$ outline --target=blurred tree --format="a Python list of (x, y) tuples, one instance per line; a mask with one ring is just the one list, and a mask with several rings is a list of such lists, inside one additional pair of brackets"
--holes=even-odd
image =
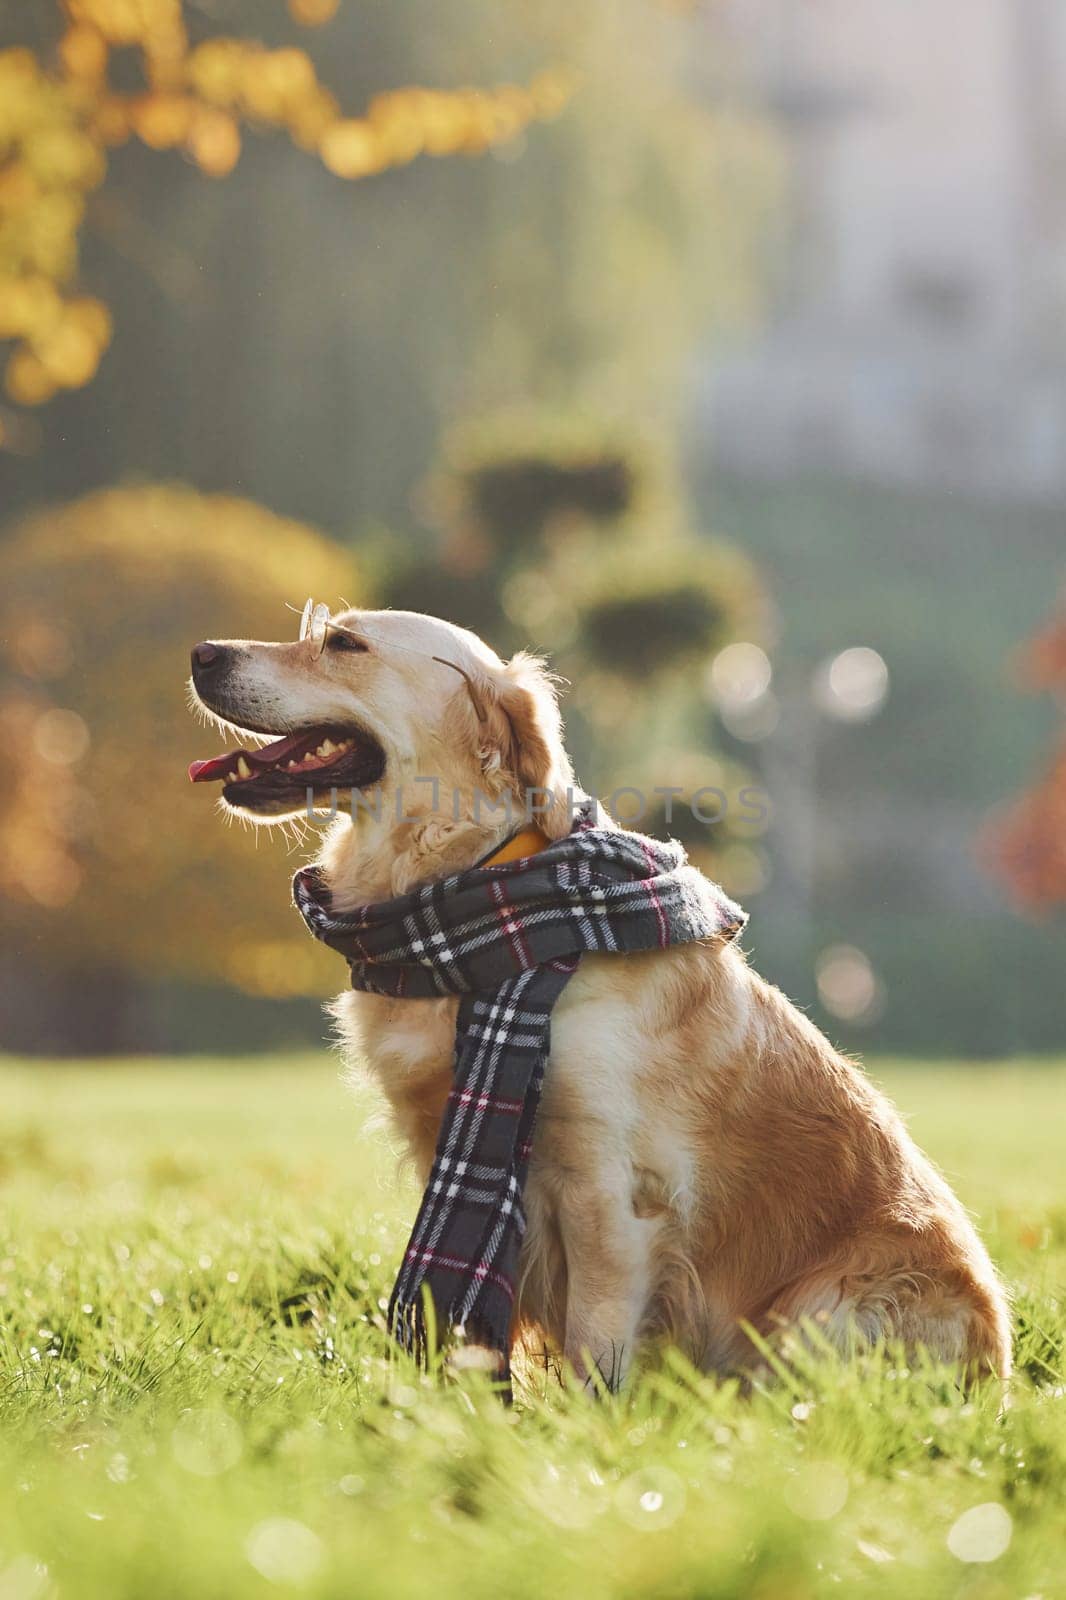
[[(516, 138), (532, 121), (557, 115), (570, 95), (571, 77), (557, 70), (540, 72), (529, 85), (443, 91), (411, 86), (374, 96), (364, 116), (343, 117), (336, 97), (321, 84), (309, 54), (293, 45), (271, 50), (252, 39), (216, 35), (194, 39), (183, 0), (60, 0), (34, 28), (49, 44), (0, 50), (0, 339), (15, 340), (5, 374), (6, 391), (20, 405), (39, 405), (62, 388), (77, 389), (91, 380), (111, 337), (111, 314), (99, 298), (67, 292), (78, 266), (78, 241), (88, 194), (106, 181), (110, 151), (134, 138), (153, 151), (180, 150), (208, 177), (225, 177), (240, 160), (242, 127), (283, 129), (298, 147), (317, 153), (328, 170), (343, 179), (364, 178), (426, 155), (476, 154)], [(330, 21), (337, 0), (290, 0), (293, 19), (312, 26)]]
[(5, 671), (0, 696), (0, 727), (6, 752), (0, 779), (0, 927), (7, 956), (32, 1004), (37, 967), (64, 974), (63, 1023), (81, 1051), (124, 1043), (125, 1007), (137, 979), (157, 975), (229, 983), (258, 995), (326, 993), (337, 978), (290, 914), (283, 858), (268, 872), (261, 850), (279, 851), (275, 835), (222, 826), (185, 790), (184, 766), (219, 741), (190, 718), (182, 690), (191, 645), (203, 637), (295, 634), (298, 618), (284, 608), (302, 603), (306, 593), (355, 598), (358, 580), (349, 557), (316, 533), (244, 501), (158, 486), (108, 491), (25, 520), (0, 548), (0, 648)]
[[(351, 537), (379, 520), (420, 536), (409, 498), (455, 419), (507, 414), (529, 406), (650, 430), (674, 447), (695, 345), (708, 328), (748, 316), (757, 298), (764, 222), (777, 188), (778, 149), (763, 123), (736, 98), (702, 96), (692, 62), (711, 58), (726, 72), (729, 51), (714, 10), (683, 19), (641, 0), (541, 0), (536, 7), (501, 7), (496, 0), (391, 0), (386, 6), (343, 0), (323, 25), (300, 37), (318, 84), (347, 107), (415, 82), (442, 91), (458, 81), (536, 83), (547, 62), (556, 104), (570, 78), (581, 84), (564, 117), (493, 146), (488, 160), (395, 164), (355, 190), (285, 138), (250, 140), (226, 183), (208, 183), (182, 145), (156, 152), (136, 133), (107, 152), (107, 183), (89, 197), (78, 236), (80, 281), (115, 313), (111, 346), (91, 390), (63, 390), (36, 412), (0, 407), (0, 496), (9, 507), (74, 496), (128, 474), (232, 490)], [(263, 36), (267, 53), (293, 49), (282, 1), (225, 0), (225, 27), (233, 37)], [(0, 34), (47, 61), (58, 37), (53, 6), (0, 0)], [(221, 7), (186, 7), (191, 55), (211, 44)], [(137, 50), (112, 49), (112, 79), (132, 95), (143, 78)]]
[[(1066, 901), (1066, 744), (1059, 745), (1044, 773), (1029, 791), (1023, 794), (989, 827), (985, 842), (990, 859), (1012, 886), (1020, 902), (1034, 911), (1046, 911)], [(1066, 612), (1061, 612), (1036, 634), (1021, 654), (1019, 665), (1021, 679), (1030, 690), (1066, 694)]]

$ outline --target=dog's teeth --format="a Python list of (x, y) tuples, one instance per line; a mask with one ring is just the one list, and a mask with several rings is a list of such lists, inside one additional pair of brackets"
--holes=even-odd
[(243, 755), (238, 758), (236, 771), (242, 779), (248, 779), (253, 775), (250, 766)]
[(301, 763), (292, 758), (287, 764), (287, 769), (291, 771), (298, 770)]
[(326, 758), (334, 752), (335, 747), (332, 741), (327, 738), (317, 749), (316, 754), (321, 758)]

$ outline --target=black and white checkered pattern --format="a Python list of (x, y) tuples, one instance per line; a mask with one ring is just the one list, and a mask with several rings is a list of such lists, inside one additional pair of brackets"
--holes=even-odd
[(595, 801), (582, 805), (572, 833), (533, 856), (502, 865), (475, 867), (404, 896), (344, 913), (332, 911), (328, 887), (318, 868), (305, 868), (293, 879), (294, 900), (312, 933), (347, 959), (354, 988), (401, 998), (459, 995), (454, 1078), (429, 1180), (390, 1303), (389, 1323), (401, 1343), (424, 1354), (427, 1336), (425, 1295), (429, 1294), (437, 1324), (497, 1350), (506, 1376), (519, 1250), (525, 1226), (522, 1195), (549, 1046), (552, 1008), (585, 952), (628, 954), (696, 940), (735, 938), (747, 920), (741, 909), (689, 864), (681, 847), (600, 825)]

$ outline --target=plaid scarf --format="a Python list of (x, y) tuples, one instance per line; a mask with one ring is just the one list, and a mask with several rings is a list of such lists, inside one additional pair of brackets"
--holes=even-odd
[(625, 954), (699, 940), (735, 938), (747, 920), (744, 912), (689, 864), (681, 846), (598, 825), (597, 802), (585, 801), (570, 834), (534, 855), (502, 865), (476, 866), (395, 899), (341, 913), (332, 911), (329, 891), (319, 868), (304, 868), (293, 878), (294, 901), (314, 936), (346, 957), (355, 989), (401, 998), (459, 995), (453, 1084), (441, 1124), (435, 1159), (389, 1307), (389, 1327), (401, 1344), (424, 1358), (427, 1350), (426, 1294), (436, 1322), (498, 1352), (505, 1387), (519, 1252), (525, 1227), (522, 1196), (549, 1047), (551, 1011), (585, 952)]

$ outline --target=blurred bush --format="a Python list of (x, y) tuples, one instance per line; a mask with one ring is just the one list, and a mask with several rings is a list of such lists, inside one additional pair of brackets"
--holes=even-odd
[(222, 824), (203, 792), (188, 789), (183, 770), (190, 760), (221, 747), (217, 732), (195, 727), (184, 693), (190, 647), (202, 637), (289, 636), (299, 623), (286, 604), (299, 607), (306, 595), (358, 598), (358, 578), (349, 555), (312, 530), (238, 499), (167, 486), (104, 491), (22, 521), (0, 547), (0, 635), (4, 676), (0, 699), (0, 925), (9, 959), (30, 1002), (39, 971), (64, 974), (65, 1025), (82, 1049), (104, 1048), (122, 1038), (124, 1006), (139, 978), (199, 979), (274, 997), (329, 992), (337, 973), (295, 919), (288, 904), (284, 839)]
[(482, 529), (495, 550), (502, 554), (541, 535), (552, 518), (570, 513), (598, 522), (612, 522), (631, 508), (635, 487), (635, 465), (623, 454), (608, 450), (563, 458), (522, 454), (487, 460), (466, 468), (461, 481), (470, 518)]
[(591, 660), (628, 678), (642, 680), (678, 669), (688, 663), (704, 661), (729, 638), (731, 628), (730, 610), (715, 555), (688, 549), (667, 549), (614, 572), (608, 569), (606, 582), (599, 582), (600, 592), (586, 599), (580, 612), (584, 648)]

